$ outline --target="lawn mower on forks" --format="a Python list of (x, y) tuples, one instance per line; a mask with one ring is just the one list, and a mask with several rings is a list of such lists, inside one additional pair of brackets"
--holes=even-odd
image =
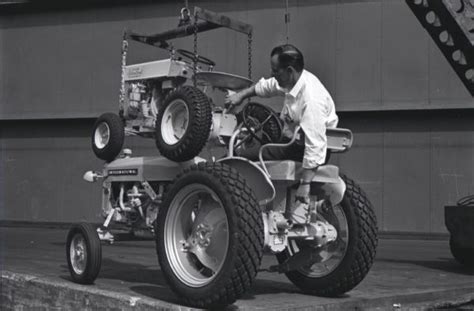
[[(154, 235), (160, 268), (172, 290), (188, 305), (201, 308), (222, 307), (232, 303), (249, 290), (260, 266), (264, 250), (276, 255), (279, 264), (269, 267), (272, 272), (283, 273), (304, 292), (324, 296), (338, 296), (352, 289), (364, 279), (373, 263), (377, 242), (377, 227), (374, 211), (364, 191), (350, 178), (339, 173), (338, 167), (327, 164), (319, 167), (311, 185), (310, 204), (295, 203), (295, 194), (302, 170), (301, 163), (289, 160), (267, 161), (262, 156), (264, 149), (288, 146), (296, 140), (299, 130), (287, 144), (281, 143), (282, 127), (279, 116), (268, 107), (254, 102), (248, 102), (240, 112), (234, 113), (213, 104), (206, 92), (213, 91), (233, 92), (251, 86), (252, 80), (236, 75), (213, 71), (214, 62), (195, 53), (170, 49), (170, 59), (127, 66), (123, 60), (122, 91), (119, 115), (105, 114), (97, 120), (91, 137), (94, 153), (106, 162), (102, 170), (85, 172), (84, 179), (91, 182), (102, 180), (102, 209), (106, 221), (98, 228), (86, 223), (74, 225), (68, 233), (66, 251), (69, 270), (73, 280), (78, 283), (92, 284), (98, 275), (101, 264), (101, 241), (114, 242), (114, 234), (110, 228), (111, 223), (128, 225), (132, 231), (147, 230)], [(251, 26), (196, 7), (193, 24), (188, 21), (174, 30), (153, 36), (143, 36), (127, 32), (125, 38), (169, 48), (165, 39), (225, 26), (251, 35)], [(125, 134), (154, 138), (161, 155), (149, 157), (134, 157), (130, 149), (122, 149)], [(352, 132), (346, 129), (328, 129), (328, 151), (345, 152), (352, 145)], [(226, 156), (207, 160), (198, 156), (205, 144), (225, 148)], [(239, 156), (242, 150), (259, 147), (259, 160), (253, 161)]]

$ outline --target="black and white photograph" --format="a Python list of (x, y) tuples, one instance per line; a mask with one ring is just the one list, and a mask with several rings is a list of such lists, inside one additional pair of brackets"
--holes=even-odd
[(12, 0), (0, 0), (0, 310), (272, 310), (359, 311), (474, 310), (474, 0)]

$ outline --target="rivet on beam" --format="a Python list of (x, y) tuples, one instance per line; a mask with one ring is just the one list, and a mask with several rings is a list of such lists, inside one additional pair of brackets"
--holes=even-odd
[(466, 79), (472, 83), (474, 83), (474, 69), (470, 68), (472, 69), (468, 69), (465, 73), (465, 75)]
[(426, 0), (414, 0), (414, 3), (417, 5), (422, 5), (427, 8), (428, 7), (429, 7), (428, 1)]
[(465, 56), (460, 50), (457, 50), (452, 53), (452, 59), (458, 63), (458, 64), (465, 65), (467, 64)]
[(454, 46), (454, 43), (452, 37), (449, 33), (448, 31), (444, 30), (439, 35), (439, 40), (444, 44), (448, 46)]
[(425, 19), (428, 23), (436, 27), (442, 26), (441, 25), (441, 23), (437, 15), (432, 11), (431, 11), (426, 14)]

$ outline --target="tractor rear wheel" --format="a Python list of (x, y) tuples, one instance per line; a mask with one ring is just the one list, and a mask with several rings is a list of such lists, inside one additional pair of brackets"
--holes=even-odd
[(232, 303), (249, 289), (256, 275), (263, 255), (264, 231), (261, 210), (253, 192), (239, 173), (229, 166), (217, 163), (201, 163), (186, 170), (176, 178), (165, 195), (163, 204), (160, 208), (155, 228), (157, 253), (161, 269), (172, 290), (188, 305), (200, 308), (221, 308)]
[[(342, 202), (326, 211), (318, 211), (325, 219), (337, 229), (338, 236), (336, 240), (324, 246), (320, 249), (318, 260), (314, 263), (286, 273), (287, 277), (304, 292), (315, 295), (332, 297), (339, 296), (352, 289), (362, 281), (370, 270), (375, 257), (377, 242), (377, 227), (375, 215), (371, 204), (363, 190), (352, 180), (342, 175), (347, 188)], [(307, 247), (314, 247), (310, 241), (293, 240), (288, 240), (288, 245), (285, 251), (277, 254), (278, 263), (284, 263), (289, 257)]]

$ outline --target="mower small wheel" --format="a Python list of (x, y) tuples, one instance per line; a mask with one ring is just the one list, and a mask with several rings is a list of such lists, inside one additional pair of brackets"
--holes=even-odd
[(113, 113), (104, 113), (96, 121), (93, 128), (92, 137), (92, 147), (93, 151), (97, 157), (108, 162), (112, 161), (118, 156), (122, 149), (125, 135), (124, 132), (124, 127), (122, 119), (117, 115)]
[(80, 223), (72, 226), (67, 236), (66, 251), (68, 267), (69, 271), (74, 282), (82, 284), (92, 284), (98, 275), (101, 265), (102, 254), (101, 253), (101, 244), (96, 229), (91, 224), (85, 223)]

